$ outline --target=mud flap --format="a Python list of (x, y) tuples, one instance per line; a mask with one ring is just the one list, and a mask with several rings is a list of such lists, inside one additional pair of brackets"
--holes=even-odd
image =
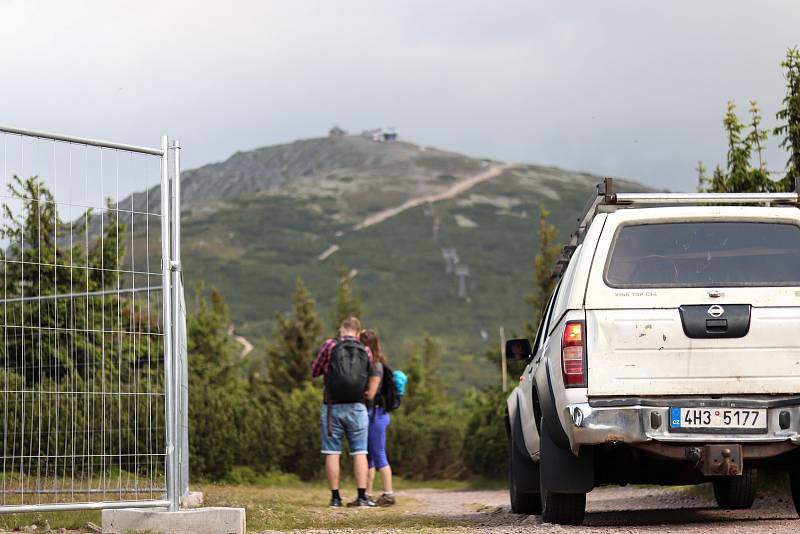
[(542, 413), (542, 427), (547, 426), (552, 442), (563, 449), (570, 449), (569, 440), (562, 427), (558, 416), (551, 378), (549, 368), (545, 363), (547, 386), (547, 395), (538, 397)]
[(589, 447), (582, 447), (579, 456), (575, 456), (570, 450), (559, 447), (551, 438), (548, 425), (542, 424), (540, 467), (542, 487), (548, 491), (558, 493), (587, 493), (594, 488), (594, 457), (593, 450)]
[(517, 487), (522, 493), (534, 493), (538, 494), (540, 490), (539, 483), (540, 478), (538, 465), (532, 461), (525, 445), (519, 411), (514, 418), (513, 429), (513, 439), (511, 440), (512, 454), (517, 461), (512, 463), (512, 468), (518, 472), (515, 479)]

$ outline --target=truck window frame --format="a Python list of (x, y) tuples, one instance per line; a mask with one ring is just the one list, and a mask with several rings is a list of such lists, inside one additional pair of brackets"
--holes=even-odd
[(793, 226), (800, 231), (800, 226), (794, 221), (782, 219), (770, 220), (746, 219), (714, 220), (690, 220), (633, 221), (621, 224), (615, 229), (602, 271), (602, 281), (608, 287), (614, 289), (688, 289), (729, 287), (734, 288), (788, 287), (798, 287), (798, 284), (773, 283), (734, 284), (690, 284), (686, 283), (670, 284), (657, 283), (651, 284), (614, 283), (610, 281), (608, 276), (615, 250), (622, 231), (629, 227), (642, 226), (650, 226), (674, 224), (701, 224), (738, 223), (761, 224)]
[(545, 340), (548, 336), (549, 326), (552, 316), (554, 308), (554, 304), (561, 284), (558, 283), (549, 297), (548, 302), (543, 311), (536, 337), (533, 353), (534, 357), (538, 353)]

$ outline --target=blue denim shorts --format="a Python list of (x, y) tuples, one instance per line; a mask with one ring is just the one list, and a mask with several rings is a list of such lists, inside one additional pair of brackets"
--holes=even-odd
[(332, 423), (332, 435), (328, 434), (327, 418), (328, 406), (322, 405), (320, 424), (321, 432), (321, 454), (341, 454), (342, 439), (346, 435), (349, 445), (350, 455), (367, 454), (367, 448), (369, 420), (366, 406), (362, 403), (350, 403), (348, 404), (337, 404), (331, 405)]

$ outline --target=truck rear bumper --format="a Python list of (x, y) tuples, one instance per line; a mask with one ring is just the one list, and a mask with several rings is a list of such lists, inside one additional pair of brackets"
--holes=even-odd
[[(800, 447), (800, 400), (792, 399), (793, 403), (781, 402), (765, 402), (755, 399), (749, 401), (740, 399), (733, 400), (727, 399), (663, 399), (663, 406), (656, 402), (651, 402), (626, 405), (621, 403), (605, 402), (599, 406), (593, 402), (572, 403), (565, 407), (564, 419), (567, 423), (565, 430), (573, 452), (577, 453), (582, 445), (594, 445), (608, 443), (624, 443), (634, 445), (652, 442), (677, 443), (766, 443), (787, 442)], [(767, 408), (767, 433), (702, 433), (671, 430), (669, 424), (670, 408), (677, 405), (710, 406), (724, 406), (733, 402), (738, 407)]]

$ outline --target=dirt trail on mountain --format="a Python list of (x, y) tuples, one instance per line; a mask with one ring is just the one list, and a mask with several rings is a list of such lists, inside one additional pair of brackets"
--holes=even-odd
[(412, 198), (406, 201), (401, 205), (383, 210), (369, 216), (355, 226), (353, 230), (361, 230), (370, 226), (380, 223), (405, 211), (428, 203), (432, 203), (453, 198), (483, 182), (490, 180), (500, 175), (515, 165), (511, 163), (493, 164), (483, 172), (460, 181), (454, 184), (449, 188), (441, 193)]
[(251, 342), (243, 336), (238, 336), (234, 336), (235, 341), (239, 343), (243, 347), (240, 354), (240, 358), (246, 357), (254, 348)]

